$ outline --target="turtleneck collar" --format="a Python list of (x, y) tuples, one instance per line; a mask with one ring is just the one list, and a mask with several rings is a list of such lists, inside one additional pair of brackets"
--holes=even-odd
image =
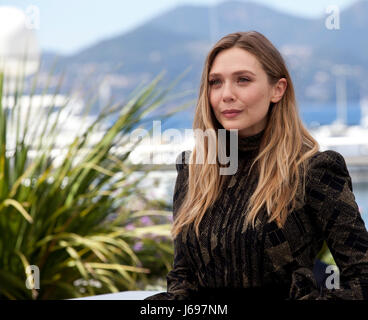
[[(239, 153), (253, 151), (259, 148), (265, 129), (262, 130), (262, 131), (254, 135), (245, 137), (240, 137), (238, 134), (238, 145), (237, 143)], [(227, 154), (231, 153), (230, 152), (230, 133), (227, 129), (226, 132), (226, 146)]]
[(243, 137), (238, 136), (238, 150), (241, 151), (249, 151), (256, 150), (260, 145), (262, 137), (265, 131), (265, 129), (262, 130), (262, 131), (256, 134), (251, 136)]

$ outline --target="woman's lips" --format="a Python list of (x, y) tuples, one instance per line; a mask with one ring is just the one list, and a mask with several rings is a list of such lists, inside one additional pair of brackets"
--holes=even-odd
[(228, 118), (232, 118), (235, 117), (241, 113), (242, 111), (227, 111), (222, 113), (224, 117)]

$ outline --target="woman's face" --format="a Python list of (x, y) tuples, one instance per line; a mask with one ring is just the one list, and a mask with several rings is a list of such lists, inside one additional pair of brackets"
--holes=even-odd
[[(236, 47), (220, 51), (214, 60), (211, 68), (209, 72), (209, 96), (210, 104), (218, 121), (226, 129), (238, 129), (238, 133), (240, 137), (244, 137), (257, 134), (265, 128), (267, 121), (267, 113), (271, 102), (277, 102), (281, 99), (287, 85), (285, 77), (281, 79), (274, 85), (270, 85), (266, 74), (257, 58), (246, 50)], [(235, 110), (235, 113), (229, 113), (230, 110)]]

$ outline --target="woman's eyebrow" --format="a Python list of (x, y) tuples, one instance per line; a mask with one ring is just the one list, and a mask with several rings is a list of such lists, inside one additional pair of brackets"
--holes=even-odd
[[(239, 70), (234, 72), (233, 71), (232, 75), (237, 75), (247, 73), (251, 74), (251, 75), (255, 76), (255, 75), (252, 71), (248, 70)], [(221, 73), (211, 73), (210, 72), (209, 77), (212, 77), (221, 76)]]

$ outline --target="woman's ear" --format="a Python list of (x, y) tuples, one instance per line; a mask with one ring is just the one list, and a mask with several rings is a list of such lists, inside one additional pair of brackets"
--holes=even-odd
[(282, 78), (278, 80), (278, 81), (273, 87), (272, 91), (271, 102), (273, 102), (275, 103), (281, 100), (282, 97), (286, 90), (287, 86), (287, 80), (284, 78)]

